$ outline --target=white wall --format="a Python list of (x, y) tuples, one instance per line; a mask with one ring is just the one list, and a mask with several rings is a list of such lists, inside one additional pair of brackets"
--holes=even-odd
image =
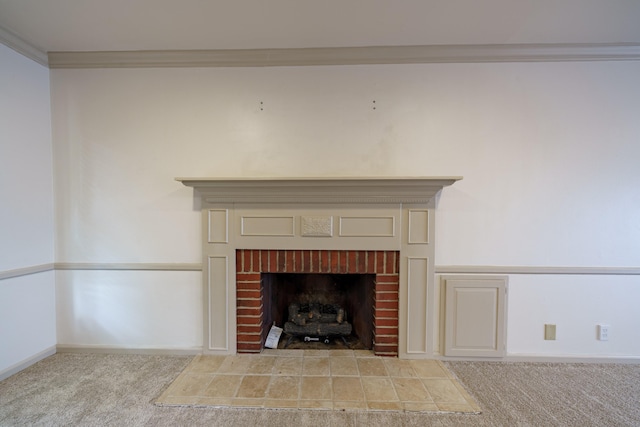
[[(640, 126), (636, 116), (640, 108), (640, 62), (587, 62), (575, 63), (435, 64), (429, 65), (244, 68), (52, 70), (52, 85), (58, 233), (56, 251), (59, 262), (200, 263), (200, 217), (191, 191), (172, 179), (181, 176), (329, 176), (462, 175), (465, 179), (443, 190), (438, 204), (436, 265), (559, 266), (640, 267), (640, 198), (637, 191)], [(640, 324), (640, 314), (622, 309), (640, 297), (640, 276), (511, 276), (508, 353), (512, 354), (640, 356), (640, 346), (628, 325)], [(94, 290), (112, 299), (126, 287), (126, 302), (142, 301), (149, 292), (148, 284), (134, 281), (134, 271), (116, 278), (96, 270), (81, 278), (71, 274), (58, 277), (59, 307), (88, 303)], [(148, 324), (139, 334), (115, 338), (100, 328), (112, 329), (116, 321), (107, 315), (107, 324), (80, 333), (71, 318), (58, 322), (58, 333), (68, 345), (161, 346), (198, 347), (198, 325), (185, 324), (184, 337), (167, 341), (156, 337)], [(163, 294), (153, 307), (141, 304), (140, 309), (154, 317), (158, 307), (182, 297), (180, 305), (163, 322), (187, 322), (189, 312), (201, 312), (201, 301), (183, 297), (183, 291), (192, 296), (201, 283), (192, 273), (157, 274)], [(595, 319), (610, 322), (614, 335), (608, 343), (594, 341)], [(541, 340), (543, 323), (557, 323), (559, 340), (552, 344)], [(120, 323), (135, 316), (123, 312)]]
[(21, 276), (12, 273), (18, 270), (45, 265), (51, 270), (54, 259), (54, 248), (53, 189), (49, 74), (47, 69), (0, 44), (0, 271), (6, 279), (0, 280), (0, 376), (14, 366), (52, 348), (56, 344), (55, 313), (55, 290), (54, 273), (49, 271)]

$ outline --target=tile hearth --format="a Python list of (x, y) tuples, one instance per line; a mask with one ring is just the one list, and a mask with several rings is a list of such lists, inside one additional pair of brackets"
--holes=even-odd
[(155, 403), (159, 405), (176, 405), (199, 406), (343, 410), (376, 410), (479, 413), (481, 409), (441, 362), (433, 360), (408, 360), (375, 356), (368, 350), (267, 350), (258, 355), (211, 356), (201, 355), (196, 357), (160, 397)]

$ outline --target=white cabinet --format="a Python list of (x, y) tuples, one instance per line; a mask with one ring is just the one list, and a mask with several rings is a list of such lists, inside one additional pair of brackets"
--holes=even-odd
[(508, 277), (504, 276), (442, 276), (445, 293), (445, 335), (444, 356), (485, 357), (504, 357), (505, 351), (507, 302), (506, 298)]

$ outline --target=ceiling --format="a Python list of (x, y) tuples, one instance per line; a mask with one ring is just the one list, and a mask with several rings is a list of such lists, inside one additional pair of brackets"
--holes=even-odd
[(640, 43), (640, 1), (636, 0), (3, 0), (0, 0), (0, 30), (20, 39), (41, 52), (62, 51), (124, 51), (147, 50), (238, 49), (427, 45), (613, 43)]

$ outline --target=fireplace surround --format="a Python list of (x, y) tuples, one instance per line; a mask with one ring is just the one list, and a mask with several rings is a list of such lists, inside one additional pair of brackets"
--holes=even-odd
[(409, 358), (427, 358), (437, 350), (439, 339), (439, 305), (436, 300), (433, 268), (436, 195), (444, 188), (462, 177), (419, 177), (355, 178), (176, 178), (185, 185), (195, 189), (195, 199), (202, 213), (204, 354), (230, 354), (262, 351), (266, 330), (271, 326), (265, 316), (264, 274), (280, 272), (312, 274), (333, 273), (375, 274), (375, 286), (371, 300), (373, 315), (371, 346), (376, 354)]

